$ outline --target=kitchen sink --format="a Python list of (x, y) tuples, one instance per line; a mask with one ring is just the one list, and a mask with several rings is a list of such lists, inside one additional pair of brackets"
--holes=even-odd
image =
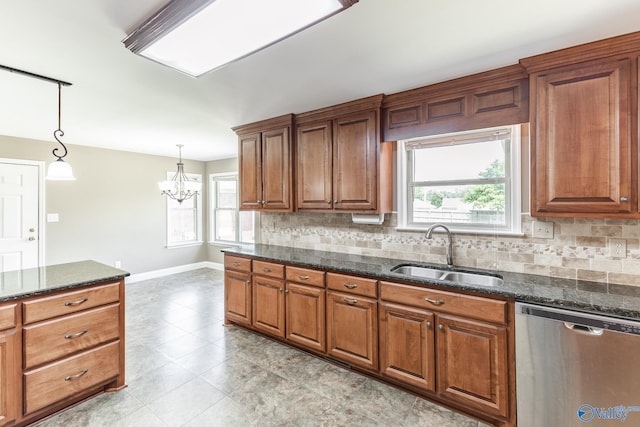
[(417, 277), (436, 279), (440, 279), (446, 272), (439, 269), (425, 267), (404, 265), (393, 267), (391, 271), (396, 273), (401, 274)]
[(421, 278), (433, 279), (471, 285), (485, 286), (490, 287), (499, 286), (503, 284), (503, 279), (499, 277), (487, 274), (442, 270), (437, 268), (417, 266), (407, 265), (398, 265), (391, 269), (392, 272), (404, 275)]

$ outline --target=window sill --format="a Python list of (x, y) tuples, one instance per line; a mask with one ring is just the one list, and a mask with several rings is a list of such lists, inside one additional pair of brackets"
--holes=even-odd
[[(519, 237), (523, 237), (526, 235), (524, 233), (519, 231), (499, 230), (482, 230), (462, 229), (458, 229), (447, 226), (452, 233), (459, 234), (482, 235), (491, 235), (504, 236)], [(396, 227), (395, 231), (404, 232), (426, 232), (428, 227), (423, 228), (415, 227)], [(442, 230), (434, 230), (435, 234)]]
[(204, 244), (204, 241), (195, 241), (191, 242), (179, 243), (174, 244), (170, 244), (166, 245), (167, 250), (168, 249), (173, 249), (189, 247), (196, 246), (200, 246)]
[(244, 247), (253, 247), (255, 243), (241, 243), (237, 242), (219, 241), (210, 241), (207, 243), (211, 246), (215, 246), (236, 247), (240, 248)]

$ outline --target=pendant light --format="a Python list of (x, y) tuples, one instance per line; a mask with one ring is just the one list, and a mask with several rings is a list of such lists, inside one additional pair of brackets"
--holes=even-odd
[(159, 187), (161, 191), (161, 195), (165, 195), (181, 204), (185, 200), (199, 194), (201, 187), (201, 183), (188, 179), (184, 171), (184, 164), (182, 161), (181, 154), (182, 144), (175, 145), (179, 148), (179, 160), (177, 164), (177, 171), (171, 180), (162, 181), (158, 183)]
[(65, 181), (75, 180), (71, 166), (62, 159), (68, 154), (68, 150), (59, 138), (65, 135), (61, 128), (61, 89), (62, 85), (67, 86), (73, 85), (71, 83), (46, 76), (15, 68), (0, 64), (0, 70), (2, 70), (32, 78), (58, 84), (58, 128), (52, 133), (55, 139), (62, 147), (63, 151), (62, 155), (58, 155), (59, 147), (56, 147), (52, 152), (57, 159), (48, 166), (46, 180), (67, 180)]
[(60, 149), (58, 146), (52, 152), (57, 159), (48, 166), (46, 180), (75, 180), (72, 169), (69, 163), (66, 162), (62, 159), (69, 153), (66, 147), (59, 138), (64, 136), (64, 132), (61, 128), (61, 88), (62, 84), (58, 81), (58, 128), (53, 133), (54, 138), (61, 146), (63, 150), (62, 156), (57, 154)]

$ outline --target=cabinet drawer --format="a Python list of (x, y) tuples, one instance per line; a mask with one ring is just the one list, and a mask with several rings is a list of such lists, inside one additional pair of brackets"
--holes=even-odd
[(327, 286), (329, 289), (352, 293), (358, 295), (366, 296), (376, 298), (377, 294), (376, 285), (377, 281), (373, 279), (369, 279), (346, 275), (331, 273), (327, 273)]
[(23, 303), (24, 324), (30, 323), (72, 313), (110, 303), (119, 301), (119, 282), (109, 284), (70, 292), (48, 297), (40, 298)]
[(280, 264), (253, 260), (253, 273), (275, 278), (282, 279), (284, 278), (284, 266)]
[(119, 303), (110, 306), (87, 311), (72, 315), (24, 327), (23, 332), (24, 358), (25, 370), (103, 343), (118, 338), (119, 334)]
[(325, 286), (324, 279), (325, 273), (321, 271), (303, 268), (287, 266), (286, 269), (286, 280), (289, 281), (301, 283), (314, 286), (323, 287)]
[(12, 328), (16, 326), (16, 304), (13, 304), (1, 307), (0, 308), (0, 330)]
[(119, 341), (117, 341), (43, 367), (24, 374), (25, 402), (24, 412), (28, 414), (75, 394), (106, 383), (117, 376), (119, 372)]
[(224, 264), (225, 268), (239, 271), (250, 272), (251, 270), (251, 259), (226, 255), (225, 254), (224, 260)]
[(496, 323), (507, 323), (507, 302), (485, 298), (450, 292), (434, 290), (427, 288), (384, 282), (380, 282), (380, 295), (382, 300), (435, 310), (440, 312), (456, 314)]

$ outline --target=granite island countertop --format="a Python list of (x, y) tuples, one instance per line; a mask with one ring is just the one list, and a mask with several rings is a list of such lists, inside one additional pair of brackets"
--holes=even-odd
[(425, 279), (392, 272), (392, 268), (400, 264), (434, 267), (446, 270), (446, 265), (441, 265), (378, 257), (268, 245), (256, 245), (244, 247), (233, 247), (222, 249), (225, 253), (248, 256), (258, 259), (305, 267), (369, 276), (374, 278), (431, 287), (438, 289), (454, 291), (463, 291), (510, 298), (520, 302), (524, 302), (640, 320), (640, 287), (631, 286), (508, 272), (454, 267), (455, 271), (478, 271), (501, 276), (504, 280), (502, 285), (489, 287), (477, 285), (461, 284), (433, 279)]
[(119, 280), (131, 274), (127, 272), (95, 261), (87, 260), (75, 262), (0, 273), (0, 302), (42, 294), (50, 292), (84, 286), (111, 280)]

